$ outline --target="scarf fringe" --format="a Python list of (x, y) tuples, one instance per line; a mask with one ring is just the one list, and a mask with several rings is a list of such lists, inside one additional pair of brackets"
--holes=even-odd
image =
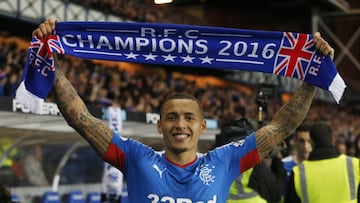
[(42, 108), (44, 101), (45, 100), (39, 97), (38, 97), (27, 90), (25, 84), (25, 80), (21, 82), (17, 90), (16, 89), (16, 94), (15, 99), (20, 103), (24, 105), (24, 107), (28, 108), (30, 111), (31, 112), (37, 114), (42, 114)]
[(338, 105), (339, 103), (341, 98), (346, 87), (346, 85), (344, 81), (338, 73), (337, 73), (330, 85), (328, 90), (331, 92), (334, 98), (337, 103)]

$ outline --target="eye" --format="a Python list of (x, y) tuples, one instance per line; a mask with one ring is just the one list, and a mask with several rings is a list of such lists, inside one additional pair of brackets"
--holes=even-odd
[(301, 138), (299, 140), (300, 143), (305, 143), (307, 141), (305, 139)]
[(171, 121), (176, 119), (176, 116), (172, 114), (170, 114), (166, 116), (166, 120), (167, 120)]
[(193, 116), (187, 116), (184, 118), (188, 121), (192, 121), (195, 120), (195, 117)]

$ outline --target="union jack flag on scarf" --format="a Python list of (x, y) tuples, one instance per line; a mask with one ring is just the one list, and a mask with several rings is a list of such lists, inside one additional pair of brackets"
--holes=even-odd
[(345, 83), (338, 73), (330, 56), (322, 56), (315, 48), (312, 35), (300, 33), (250, 30), (227, 28), (185, 25), (148, 23), (123, 22), (60, 22), (56, 24), (55, 35), (51, 36), (46, 39), (33, 39), (30, 45), (27, 63), (24, 73), (22, 82), (16, 94), (16, 98), (26, 105), (31, 106), (30, 111), (36, 113), (41, 111), (39, 105), (28, 104), (30, 100), (25, 97), (30, 92), (33, 97), (42, 100), (46, 97), (54, 81), (54, 62), (51, 53), (65, 54), (86, 59), (95, 59), (170, 66), (182, 66), (194, 68), (211, 68), (220, 69), (254, 71), (274, 74), (286, 77), (290, 77), (302, 80), (331, 92), (335, 100), (339, 102), (346, 87)]
[(305, 34), (297, 33), (284, 32), (284, 36), (279, 52), (278, 57), (276, 63), (275, 61), (276, 66), (273, 73), (279, 75), (290, 77), (297, 78), (303, 81), (307, 72), (308, 65), (314, 54), (313, 49), (313, 41), (310, 35)]
[(64, 54), (65, 52), (59, 39), (59, 36), (53, 35), (46, 38), (39, 39), (35, 36), (30, 43), (25, 67), (21, 82), (16, 92), (16, 99), (25, 104), (32, 111), (30, 112), (41, 114), (42, 110), (42, 105), (45, 99), (52, 87), (55, 77), (55, 70), (54, 61), (52, 53)]

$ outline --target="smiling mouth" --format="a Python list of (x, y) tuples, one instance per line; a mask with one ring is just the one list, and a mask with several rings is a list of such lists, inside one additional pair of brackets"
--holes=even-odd
[(176, 139), (175, 140), (179, 141), (183, 141), (184, 140), (190, 136), (189, 134), (175, 134), (172, 136)]

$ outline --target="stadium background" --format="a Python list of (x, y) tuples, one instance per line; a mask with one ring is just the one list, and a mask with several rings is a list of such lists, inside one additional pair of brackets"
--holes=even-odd
[[(356, 0), (318, 0), (314, 1), (294, 0), (276, 0), (272, 1), (260, 0), (245, 1), (231, 0), (176, 0), (170, 5), (155, 5), (149, 0), (121, 0), (117, 1), (83, 0), (64, 1), (50, 0), (0, 0), (0, 50), (1, 58), (0, 77), (1, 87), (8, 87), (12, 77), (15, 77), (13, 87), (17, 84), (24, 55), (33, 30), (44, 20), (51, 17), (57, 18), (63, 21), (69, 20), (112, 21), (138, 21), (189, 24), (267, 30), (289, 31), (311, 33), (318, 30), (335, 48), (335, 62), (340, 73), (348, 85), (340, 104), (336, 105), (328, 92), (319, 91), (307, 119), (309, 121), (321, 118), (333, 123), (339, 144), (344, 143), (348, 148), (347, 153), (359, 156), (358, 152), (357, 139), (360, 135), (360, 12), (360, 2)], [(128, 106), (124, 98), (114, 97), (109, 89), (109, 80), (97, 95), (104, 95), (88, 101), (88, 105), (96, 116), (104, 118), (107, 107), (115, 102), (119, 103), (123, 107), (124, 135), (140, 140), (157, 149), (162, 149), (161, 138), (156, 132), (154, 124), (158, 116), (156, 107), (157, 99), (162, 93), (157, 91), (170, 90), (162, 86), (168, 86), (176, 90), (196, 89), (196, 94), (201, 98), (208, 113), (208, 123), (210, 128), (200, 141), (200, 151), (206, 152), (212, 145), (221, 125), (220, 121), (226, 117), (236, 115), (238, 108), (245, 106), (247, 117), (256, 121), (258, 114), (258, 91), (270, 91), (267, 106), (266, 120), (270, 119), (276, 109), (287, 100), (299, 85), (299, 81), (290, 80), (260, 73), (236, 72), (213, 70), (193, 70), (189, 68), (148, 66), (138, 64), (102, 62), (98, 61), (81, 61), (68, 56), (66, 65), (72, 66), (72, 81), (78, 91), (82, 91), (83, 85), (73, 82), (83, 78), (84, 65), (95, 67), (91, 75), (101, 74), (111, 81), (111, 75), (117, 75), (122, 79), (129, 79), (127, 86), (121, 88), (144, 88), (139, 94), (148, 99), (142, 101), (135, 95), (131, 95), (135, 101), (133, 106)], [(18, 195), (23, 202), (30, 202), (40, 198), (46, 191), (57, 190), (63, 195), (73, 190), (81, 190), (85, 194), (98, 190), (102, 172), (102, 162), (82, 139), (69, 127), (53, 107), (49, 96), (49, 115), (40, 116), (28, 114), (27, 110), (13, 100), (10, 93), (2, 90), (0, 97), (0, 183), (10, 185), (12, 192)], [(48, 183), (37, 185), (28, 181), (21, 170), (23, 157), (37, 146), (41, 147), (41, 163)], [(11, 170), (4, 170), (7, 160), (11, 160)], [(215, 97), (226, 98), (220, 101)], [(150, 78), (143, 76), (151, 74)], [(163, 81), (159, 84), (153, 81)]]

